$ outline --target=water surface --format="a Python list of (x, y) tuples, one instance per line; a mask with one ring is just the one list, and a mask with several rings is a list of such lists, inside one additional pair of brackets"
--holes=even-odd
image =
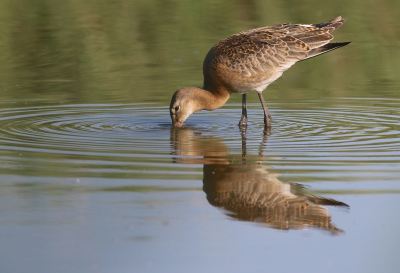
[[(361, 2), (352, 6), (348, 2), (322, 3), (315, 1), (305, 3), (251, 1), (247, 3), (211, 0), (195, 4), (182, 1), (160, 3), (156, 1), (68, 2), (55, 4), (50, 1), (25, 1), (23, 6), (10, 1), (1, 4), (0, 44), (2, 51), (0, 66), (0, 233), (2, 241), (0, 268), (2, 272), (173, 272), (263, 272), (267, 270), (278, 272), (314, 271), (318, 268), (328, 272), (394, 272), (400, 265), (397, 258), (400, 240), (398, 235), (400, 194), (400, 113), (398, 40), (390, 29), (398, 29), (398, 13), (389, 2)], [(336, 41), (352, 41), (351, 45), (317, 58), (297, 64), (266, 90), (264, 95), (273, 118), (271, 131), (264, 131), (262, 111), (256, 95), (249, 95), (249, 127), (243, 132), (237, 126), (241, 112), (240, 95), (233, 96), (224, 107), (212, 112), (199, 112), (190, 117), (183, 129), (171, 128), (168, 106), (173, 92), (183, 86), (200, 86), (202, 81), (201, 64), (208, 49), (219, 40), (231, 34), (248, 28), (285, 22), (317, 23), (340, 15), (350, 20), (335, 32)]]

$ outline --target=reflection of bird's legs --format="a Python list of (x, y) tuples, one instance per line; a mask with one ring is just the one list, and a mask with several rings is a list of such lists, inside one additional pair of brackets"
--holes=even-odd
[(244, 126), (241, 126), (240, 129), (241, 136), (242, 142), (242, 164), (245, 164), (246, 162), (245, 158), (246, 156), (246, 128), (248, 127)]
[(260, 145), (259, 152), (259, 156), (263, 156), (263, 152), (266, 142), (267, 144), (268, 136), (270, 136), (271, 130), (271, 129), (272, 128), (264, 126), (266, 127), (264, 127), (263, 135), (263, 139)]
[(241, 127), (242, 126), (247, 126), (247, 120), (248, 122), (247, 115), (247, 109), (246, 98), (246, 94), (242, 94), (242, 115), (238, 125)]
[(271, 123), (272, 119), (263, 97), (262, 92), (257, 92), (261, 103), (264, 111), (264, 121), (265, 127), (271, 127)]

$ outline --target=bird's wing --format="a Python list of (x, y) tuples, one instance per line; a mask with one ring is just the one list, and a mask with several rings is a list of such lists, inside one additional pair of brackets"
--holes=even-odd
[(325, 23), (312, 25), (290, 24), (289, 23), (270, 26), (244, 31), (233, 35), (221, 41), (213, 47), (214, 61), (217, 62), (233, 72), (246, 77), (268, 77), (278, 71), (284, 71), (297, 62), (309, 58), (308, 53), (327, 44), (333, 37), (331, 33), (347, 20), (338, 17)]

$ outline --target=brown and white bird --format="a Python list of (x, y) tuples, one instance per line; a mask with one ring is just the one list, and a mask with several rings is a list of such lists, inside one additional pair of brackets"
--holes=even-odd
[(237, 93), (242, 94), (242, 116), (238, 125), (247, 125), (246, 93), (257, 92), (264, 111), (264, 122), (266, 127), (271, 127), (271, 117), (261, 92), (270, 84), (281, 76), (283, 72), (297, 62), (315, 57), (346, 45), (351, 42), (329, 43), (333, 38), (332, 32), (347, 20), (339, 16), (332, 20), (318, 24), (293, 24), (287, 23), (247, 30), (233, 35), (221, 41), (212, 47), (206, 56), (203, 64), (204, 84), (203, 88), (193, 87), (185, 87), (178, 90), (173, 95), (170, 106), (170, 114), (174, 127), (181, 127), (187, 118), (192, 114), (200, 110), (214, 110), (224, 105), (229, 98), (231, 93)]

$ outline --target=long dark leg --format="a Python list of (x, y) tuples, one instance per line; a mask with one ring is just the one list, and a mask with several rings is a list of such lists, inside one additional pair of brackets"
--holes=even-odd
[(239, 126), (246, 126), (247, 124), (247, 107), (246, 98), (246, 94), (242, 94), (242, 114), (241, 118), (239, 122)]
[(265, 127), (269, 128), (271, 127), (271, 123), (272, 119), (268, 109), (266, 105), (265, 101), (262, 95), (262, 92), (257, 92), (263, 108), (264, 112), (264, 121)]

